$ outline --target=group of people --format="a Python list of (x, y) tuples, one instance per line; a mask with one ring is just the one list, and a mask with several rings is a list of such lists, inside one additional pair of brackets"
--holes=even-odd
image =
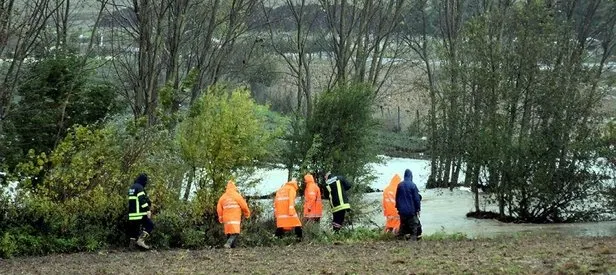
[[(396, 173), (383, 193), (383, 208), (386, 219), (385, 230), (396, 234), (407, 239), (416, 240), (421, 237), (421, 227), (419, 221), (421, 206), (421, 197), (416, 186), (412, 180), (412, 172), (407, 168), (402, 181)], [(140, 174), (128, 191), (129, 219), (129, 236), (140, 248), (149, 249), (144, 240), (150, 235), (154, 227), (151, 217), (151, 203), (145, 191), (148, 180), (147, 174)], [(229, 179), (225, 191), (220, 198), (217, 204), (218, 221), (223, 224), (224, 232), (227, 238), (224, 248), (233, 248), (241, 231), (242, 216), (249, 219), (251, 212), (247, 203), (241, 195), (233, 181)], [(298, 242), (303, 238), (302, 222), (295, 208), (295, 202), (298, 190), (298, 182), (293, 178), (276, 191), (274, 201), (274, 215), (276, 226), (275, 236), (282, 237), (288, 232), (293, 231)], [(325, 182), (324, 191), (329, 200), (332, 217), (332, 230), (337, 233), (344, 225), (346, 213), (351, 210), (347, 192), (351, 189), (351, 184), (342, 176), (329, 173), (324, 176)], [(304, 222), (310, 222), (319, 223), (323, 213), (321, 189), (317, 184), (312, 174), (308, 173), (303, 176), (305, 187), (304, 191), (303, 218)]]
[[(303, 239), (302, 222), (296, 210), (295, 203), (299, 187), (296, 179), (291, 179), (276, 191), (274, 199), (274, 216), (276, 223), (275, 236), (282, 237), (288, 232), (293, 231), (298, 242)], [(220, 223), (224, 224), (224, 232), (227, 238), (224, 248), (233, 248), (241, 229), (240, 225), (242, 216), (249, 218), (251, 213), (247, 203), (239, 193), (233, 181), (229, 181), (225, 192), (218, 201), (217, 212)], [(344, 223), (346, 212), (351, 209), (347, 193), (352, 186), (343, 176), (335, 176), (328, 172), (325, 176), (325, 189), (329, 198), (333, 220), (332, 225), (334, 232), (338, 232), (342, 227)], [(319, 223), (322, 216), (322, 200), (321, 191), (312, 174), (308, 173), (304, 175), (304, 193), (303, 218), (305, 222), (312, 222)]]

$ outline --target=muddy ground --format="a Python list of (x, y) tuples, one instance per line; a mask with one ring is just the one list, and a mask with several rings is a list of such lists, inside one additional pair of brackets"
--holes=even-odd
[(616, 237), (602, 238), (583, 238), (535, 235), (531, 236), (505, 237), (493, 239), (453, 241), (434, 241), (426, 240), (415, 243), (400, 241), (374, 242), (347, 244), (343, 243), (327, 245), (306, 243), (279, 247), (240, 248), (229, 250), (219, 249), (134, 252), (126, 251), (104, 251), (96, 253), (87, 253), (19, 258), (0, 260), (0, 273), (5, 274), (170, 274), (187, 273), (220, 274), (234, 273), (251, 274), (375, 274), (470, 273), (483, 274), (506, 273), (605, 273), (616, 272)]

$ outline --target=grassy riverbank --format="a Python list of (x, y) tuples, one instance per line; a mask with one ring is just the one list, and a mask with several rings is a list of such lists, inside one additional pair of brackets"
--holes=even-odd
[(305, 242), (300, 244), (266, 247), (240, 248), (232, 250), (217, 249), (153, 251), (146, 252), (112, 251), (18, 258), (0, 261), (0, 270), (8, 273), (73, 274), (164, 273), (197, 273), (212, 274), (233, 273), (272, 274), (281, 272), (289, 274), (372, 274), (473, 273), (482, 274), (505, 273), (571, 273), (616, 272), (616, 237), (598, 238), (580, 238), (555, 235), (519, 235), (511, 237), (501, 237), (493, 239), (431, 238), (415, 243), (399, 241), (380, 241), (334, 242), (330, 244)]

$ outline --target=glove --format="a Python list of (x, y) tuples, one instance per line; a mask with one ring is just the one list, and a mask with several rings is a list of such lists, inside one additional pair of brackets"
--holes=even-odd
[(147, 216), (150, 220), (152, 217), (152, 212), (150, 211), (145, 212), (147, 213)]

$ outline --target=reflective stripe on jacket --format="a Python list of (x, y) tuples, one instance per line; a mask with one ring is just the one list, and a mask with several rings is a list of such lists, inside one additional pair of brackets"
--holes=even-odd
[(249, 218), (251, 213), (245, 200), (239, 193), (233, 181), (228, 181), (225, 193), (220, 198), (217, 205), (217, 212), (220, 222), (224, 224), (224, 234), (239, 234), (241, 230), (241, 219), (242, 213), (247, 218)]
[(305, 218), (322, 218), (322, 202), (320, 189), (314, 180), (313, 176), (310, 174), (306, 174), (304, 177), (304, 182), (306, 185), (304, 193), (304, 205), (303, 209)]
[(151, 203), (142, 185), (138, 183), (134, 183), (129, 189), (128, 194), (128, 201), (129, 217), (128, 215), (129, 220), (141, 220), (147, 213), (150, 209), (150, 205)]
[(276, 226), (279, 228), (284, 228), (286, 229), (301, 226), (301, 223), (295, 209), (295, 204), (296, 192), (298, 188), (296, 181), (291, 181), (284, 184), (276, 193), (274, 201), (274, 211), (276, 222)]
[(344, 178), (340, 177), (333, 176), (328, 179), (326, 183), (327, 183), (327, 190), (329, 194), (330, 205), (332, 213), (344, 210), (350, 209), (351, 207), (346, 194), (346, 191), (350, 189), (350, 185)]

